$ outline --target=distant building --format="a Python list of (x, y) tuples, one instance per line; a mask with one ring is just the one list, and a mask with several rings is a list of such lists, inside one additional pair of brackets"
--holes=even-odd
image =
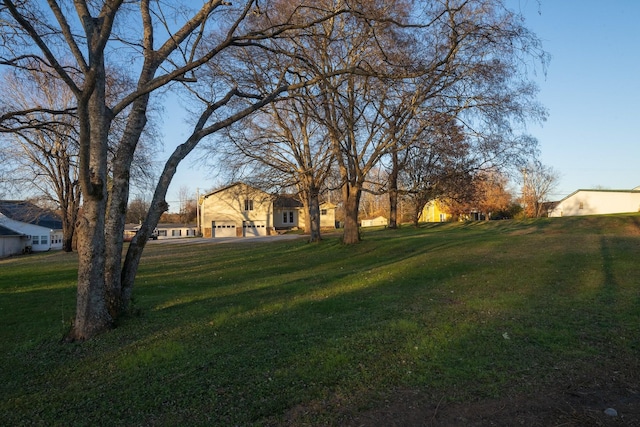
[(420, 216), (419, 221), (428, 222), (446, 222), (452, 220), (452, 215), (448, 211), (445, 204), (439, 199), (435, 199), (430, 201), (424, 206)]
[(386, 217), (382, 216), (378, 216), (378, 217), (367, 219), (362, 219), (361, 222), (361, 227), (387, 226), (388, 224), (388, 220)]
[(640, 186), (630, 190), (617, 190), (583, 189), (577, 190), (558, 202), (548, 213), (549, 217), (593, 215), (640, 212)]
[[(273, 195), (243, 183), (238, 182), (204, 195), (200, 200), (200, 209), (202, 233), (205, 238), (264, 236), (283, 231), (301, 228), (305, 227), (306, 213), (300, 200), (291, 195)], [(320, 207), (320, 227), (325, 228), (335, 228), (335, 215), (336, 205), (329, 203), (321, 203)]]
[(62, 223), (58, 216), (48, 210), (39, 207), (27, 201), (16, 201), (4, 200), (0, 202), (0, 225), (18, 234), (26, 236), (26, 243), (23, 251), (41, 252), (51, 250), (58, 250), (62, 249), (63, 240)]

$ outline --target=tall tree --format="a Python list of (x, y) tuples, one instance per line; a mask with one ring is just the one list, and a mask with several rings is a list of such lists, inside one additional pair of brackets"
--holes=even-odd
[[(22, 189), (21, 194), (31, 194), (36, 197), (43, 198), (56, 207), (60, 214), (63, 233), (63, 250), (71, 251), (75, 230), (75, 226), (81, 201), (81, 194), (78, 179), (78, 137), (75, 118), (75, 98), (62, 81), (54, 76), (37, 71), (32, 71), (24, 78), (12, 73), (6, 73), (0, 92), (6, 106), (14, 110), (27, 110), (34, 105), (46, 107), (47, 111), (33, 111), (22, 118), (23, 125), (11, 133), (6, 133), (0, 144), (0, 149), (6, 157), (12, 159), (10, 170), (14, 183)], [(68, 114), (49, 115), (48, 111), (64, 111)], [(37, 69), (38, 62), (31, 65)]]
[(305, 209), (305, 232), (309, 234), (311, 243), (321, 240), (320, 227), (320, 197), (325, 181), (331, 170), (333, 156), (325, 134), (315, 118), (316, 112), (319, 107), (316, 98), (307, 87), (299, 91), (291, 92), (288, 99), (273, 104), (230, 129), (229, 140), (233, 142), (231, 149), (245, 158), (264, 166), (269, 170), (262, 177), (270, 177), (270, 186), (281, 187), (291, 186), (296, 188)]
[[(46, 3), (2, 0), (0, 11), (2, 34), (0, 41), (0, 66), (28, 70), (30, 61), (39, 61), (41, 69), (62, 79), (75, 96), (78, 121), (78, 179), (84, 199), (82, 213), (78, 221), (78, 250), (79, 258), (76, 315), (68, 340), (85, 340), (111, 327), (119, 315), (127, 308), (142, 251), (161, 214), (167, 207), (165, 195), (178, 164), (202, 139), (271, 102), (291, 87), (286, 78), (292, 74), (283, 73), (269, 93), (245, 87), (224, 72), (224, 54), (232, 49), (256, 50), (273, 48), (268, 41), (285, 35), (289, 31), (312, 25), (340, 12), (335, 8), (316, 10), (317, 19), (309, 21), (299, 9), (294, 9), (286, 18), (258, 28), (244, 24), (272, 8), (272, 2), (210, 0), (197, 7), (186, 1), (170, 3), (147, 0), (131, 3), (120, 0), (85, 1), (50, 0)], [(129, 246), (124, 264), (122, 260), (124, 222), (131, 181), (130, 171), (141, 134), (147, 123), (151, 95), (160, 88), (194, 81), (194, 75), (203, 65), (213, 64), (206, 72), (215, 74), (217, 79), (207, 99), (189, 138), (171, 154), (158, 180), (149, 212), (140, 230)], [(111, 65), (115, 68), (126, 66), (136, 75), (134, 87), (111, 101), (107, 95), (107, 70)], [(125, 114), (126, 120), (122, 134), (112, 153), (112, 169), (108, 169), (110, 131), (115, 118)], [(1, 115), (2, 126), (9, 126), (12, 119), (24, 115), (24, 111), (7, 111)]]
[(319, 86), (323, 96), (324, 120), (341, 175), (345, 216), (344, 243), (356, 243), (359, 239), (357, 213), (363, 187), (368, 173), (389, 153), (398, 153), (406, 147), (407, 133), (412, 117), (422, 109), (431, 109), (433, 113), (453, 115), (463, 128), (471, 149), (484, 168), (516, 163), (535, 149), (536, 140), (519, 134), (519, 126), (529, 119), (542, 120), (546, 112), (535, 102), (536, 89), (523, 71), (522, 63), (530, 58), (547, 60), (538, 39), (524, 27), (522, 19), (508, 10), (500, 0), (439, 1), (406, 1), (393, 4), (375, 1), (359, 4), (366, 15), (341, 17), (321, 27), (323, 33), (311, 46), (299, 46), (300, 55), (308, 57), (309, 70), (329, 70), (337, 66), (354, 68), (353, 74), (323, 79)]

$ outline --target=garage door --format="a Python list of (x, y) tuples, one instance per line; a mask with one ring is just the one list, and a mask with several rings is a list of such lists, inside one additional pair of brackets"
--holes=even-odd
[(243, 221), (243, 236), (247, 237), (258, 236), (266, 236), (267, 232), (266, 221)]
[(212, 221), (212, 237), (216, 238), (225, 237), (235, 237), (237, 236), (235, 223), (231, 221)]

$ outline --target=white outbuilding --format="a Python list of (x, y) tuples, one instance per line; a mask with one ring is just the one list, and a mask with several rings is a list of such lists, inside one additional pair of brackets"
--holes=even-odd
[(640, 186), (630, 190), (581, 189), (572, 193), (557, 203), (554, 208), (549, 211), (548, 216), (553, 217), (572, 216), (593, 215), (640, 212)]

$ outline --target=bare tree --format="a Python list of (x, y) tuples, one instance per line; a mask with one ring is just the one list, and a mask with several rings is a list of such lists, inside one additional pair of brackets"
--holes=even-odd
[[(22, 126), (5, 133), (5, 137), (0, 143), (0, 149), (12, 162), (9, 168), (14, 186), (18, 188), (21, 195), (27, 194), (53, 205), (61, 215), (63, 232), (63, 250), (72, 251), (75, 232), (75, 225), (82, 199), (79, 182), (78, 155), (78, 119), (75, 113), (75, 96), (69, 88), (60, 78), (41, 69), (39, 62), (31, 62), (29, 73), (5, 73), (4, 78), (0, 83), (0, 93), (5, 102), (5, 108), (26, 113), (21, 116)], [(136, 161), (132, 166), (131, 173), (132, 179), (140, 188), (152, 175), (153, 168), (149, 162), (154, 152), (149, 141), (154, 135), (149, 126), (143, 133), (135, 153)], [(121, 90), (131, 84), (117, 71), (111, 71), (108, 76), (108, 97), (115, 99)], [(113, 158), (113, 149), (123, 132), (123, 117), (116, 117), (112, 123), (109, 141), (109, 169)], [(35, 111), (28, 111), (33, 104), (40, 107)], [(51, 111), (61, 112), (51, 115)]]
[[(2, 0), (0, 11), (2, 34), (0, 41), (0, 65), (28, 71), (30, 61), (37, 61), (43, 71), (61, 78), (75, 96), (78, 121), (78, 179), (84, 199), (82, 213), (78, 221), (78, 250), (79, 258), (76, 315), (68, 340), (85, 340), (111, 327), (114, 321), (128, 306), (138, 265), (145, 244), (167, 205), (165, 198), (168, 187), (179, 163), (205, 137), (258, 110), (292, 87), (286, 78), (296, 75), (286, 73), (274, 77), (276, 83), (267, 92), (254, 87), (244, 87), (230, 75), (224, 72), (226, 51), (237, 49), (249, 51), (275, 48), (268, 43), (292, 30), (312, 25), (343, 11), (334, 7), (326, 9), (315, 8), (315, 18), (310, 21), (300, 9), (295, 9), (282, 20), (259, 27), (244, 25), (262, 13), (257, 1), (230, 2), (219, 0), (212, 0), (194, 8), (191, 2), (156, 2), (145, 0), (135, 4), (119, 0), (59, 2), (52, 0), (45, 3)], [(124, 222), (131, 181), (130, 171), (141, 135), (147, 123), (151, 94), (161, 88), (198, 81), (194, 74), (205, 64), (213, 64), (206, 72), (216, 78), (207, 96), (200, 97), (203, 107), (189, 138), (171, 154), (158, 180), (149, 212), (139, 231), (130, 243), (124, 263), (122, 259)], [(111, 101), (107, 95), (107, 69), (125, 65), (136, 75), (134, 87)], [(115, 118), (125, 114), (126, 120), (122, 134), (112, 152), (112, 169), (108, 169), (110, 132)], [(15, 128), (16, 119), (25, 115), (25, 111), (5, 111), (0, 117), (1, 126)]]
[(126, 222), (139, 224), (146, 216), (149, 209), (150, 203), (142, 198), (141, 196), (136, 196), (129, 202), (126, 217)]
[(75, 100), (73, 95), (61, 80), (44, 73), (32, 71), (23, 78), (19, 75), (6, 73), (0, 93), (6, 106), (16, 111), (27, 110), (33, 105), (45, 106), (48, 110), (65, 111), (69, 113), (53, 115), (45, 111), (35, 111), (23, 116), (24, 125), (10, 133), (6, 133), (0, 144), (0, 150), (11, 162), (9, 169), (13, 183), (21, 189), (21, 194), (29, 193), (54, 205), (61, 218), (63, 234), (63, 250), (72, 251), (76, 222), (81, 201), (81, 194), (78, 179), (78, 137), (74, 112)]
[(399, 5), (374, 1), (359, 5), (368, 14), (340, 17), (322, 27), (323, 33), (316, 43), (309, 46), (299, 46), (300, 55), (306, 55), (310, 72), (350, 67), (355, 70), (352, 74), (323, 79), (319, 86), (323, 98), (323, 118), (341, 175), (345, 216), (344, 243), (359, 242), (357, 217), (361, 195), (369, 172), (389, 153), (399, 152), (406, 147), (411, 122), (416, 111), (431, 109), (433, 113), (447, 114), (456, 117), (481, 168), (516, 164), (535, 149), (537, 142), (529, 137), (520, 135), (518, 126), (530, 119), (543, 120), (546, 112), (535, 102), (536, 87), (526, 79), (522, 64), (529, 58), (539, 59), (544, 63), (546, 57), (537, 38), (523, 26), (521, 18), (509, 11), (500, 0), (473, 0), (462, 2), (403, 2)]
[(295, 187), (306, 212), (305, 232), (309, 234), (311, 243), (321, 240), (320, 229), (320, 203), (319, 198), (332, 164), (333, 156), (323, 130), (314, 119), (315, 112), (319, 107), (315, 101), (315, 97), (306, 88), (299, 91), (290, 93), (290, 98), (274, 104), (230, 129), (229, 140), (233, 142), (232, 150), (253, 161), (265, 166), (268, 170), (262, 174), (263, 178), (270, 177), (270, 187)]
[(523, 176), (524, 180), (522, 194), (523, 204), (525, 208), (525, 216), (534, 217), (538, 218), (545, 215), (544, 208), (545, 202), (548, 202), (548, 197), (557, 186), (559, 181), (559, 174), (554, 168), (542, 164), (538, 159), (529, 163), (523, 170)]

